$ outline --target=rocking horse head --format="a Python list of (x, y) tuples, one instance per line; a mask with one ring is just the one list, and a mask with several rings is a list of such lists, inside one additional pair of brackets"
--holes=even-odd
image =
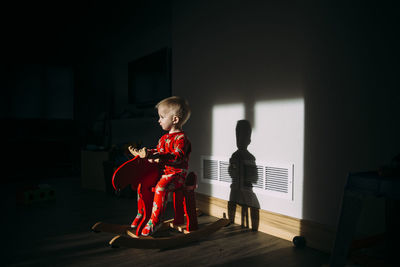
[(112, 180), (112, 184), (117, 194), (122, 190), (131, 184), (132, 189), (136, 190), (139, 184), (142, 184), (142, 186), (149, 187), (154, 186), (158, 180), (160, 176), (160, 170), (157, 164), (148, 162), (148, 159), (141, 159), (138, 155), (136, 157), (124, 163), (116, 169), (113, 175)]

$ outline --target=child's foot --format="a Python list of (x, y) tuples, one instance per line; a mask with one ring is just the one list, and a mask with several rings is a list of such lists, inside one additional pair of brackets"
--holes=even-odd
[(142, 230), (141, 235), (144, 236), (148, 236), (154, 234), (158, 229), (160, 225), (161, 224), (154, 225), (152, 221), (150, 219), (149, 221), (146, 225)]
[(142, 217), (141, 213), (140, 215), (139, 213), (134, 220), (131, 225), (131, 228), (136, 228), (138, 225)]
[(143, 229), (141, 233), (142, 236), (149, 236), (152, 232), (152, 227), (148, 225), (146, 225)]

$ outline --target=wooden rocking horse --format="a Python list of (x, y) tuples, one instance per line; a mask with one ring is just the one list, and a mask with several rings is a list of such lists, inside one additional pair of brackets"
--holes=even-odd
[[(108, 243), (113, 247), (160, 248), (165, 248), (182, 245), (189, 242), (195, 241), (208, 235), (229, 224), (229, 220), (224, 218), (199, 229), (197, 218), (195, 195), (194, 191), (197, 186), (197, 178), (195, 173), (191, 172), (187, 175), (184, 187), (173, 191), (174, 213), (174, 219), (170, 220), (164, 221), (158, 231), (162, 231), (171, 228), (181, 231), (184, 234), (167, 237), (154, 237), (150, 236), (146, 237), (140, 236), (141, 231), (151, 217), (152, 206), (154, 195), (154, 189), (161, 175), (159, 167), (157, 163), (151, 163), (146, 159), (137, 156), (123, 164), (115, 170), (112, 180), (113, 188), (118, 192), (130, 185), (132, 189), (137, 191), (140, 196), (138, 203), (138, 207), (143, 207), (144, 213), (141, 220), (136, 229), (132, 229), (129, 225), (119, 225), (102, 222), (98, 222), (92, 227), (92, 231), (97, 232), (105, 232), (118, 234)], [(184, 223), (186, 217), (186, 225)]]

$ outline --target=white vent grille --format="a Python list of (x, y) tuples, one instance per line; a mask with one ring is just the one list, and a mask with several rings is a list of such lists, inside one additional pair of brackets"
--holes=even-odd
[(219, 180), (223, 182), (232, 183), (232, 179), (229, 173), (228, 167), (229, 169), (229, 163), (224, 161), (219, 161)]
[[(259, 163), (255, 165), (244, 162), (244, 169), (241, 175), (245, 176), (247, 181), (251, 181), (251, 185), (243, 184), (243, 187), (252, 187), (252, 190), (256, 193), (264, 194), (287, 199), (293, 200), (293, 194), (294, 164)], [(232, 183), (239, 183), (244, 181), (239, 181), (237, 175), (232, 175), (228, 172), (230, 171), (229, 160), (214, 157), (202, 156), (201, 159), (202, 168), (201, 181), (205, 183), (218, 184), (229, 188)]]
[(207, 180), (207, 179), (212, 180), (218, 180), (218, 162), (217, 162), (214, 160), (210, 160), (204, 159), (203, 162), (203, 178)]
[(265, 178), (266, 176), (265, 183), (265, 190), (270, 190), (284, 193), (288, 193), (288, 188), (289, 184), (288, 179), (289, 175), (288, 172), (289, 170), (285, 168), (271, 167), (267, 167), (266, 165), (265, 170)]

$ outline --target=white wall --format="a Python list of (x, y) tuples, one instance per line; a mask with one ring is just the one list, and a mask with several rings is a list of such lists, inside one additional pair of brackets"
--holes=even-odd
[[(373, 62), (376, 55), (375, 46), (367, 42), (371, 27), (362, 23), (375, 23), (371, 17), (361, 15), (362, 22), (349, 10), (276, 5), (261, 1), (218, 1), (194, 2), (175, 1), (173, 5), (172, 39), (173, 55), (173, 94), (187, 97), (192, 107), (192, 117), (185, 128), (192, 140), (193, 150), (190, 164), (192, 169), (200, 173), (200, 156), (207, 155), (229, 157), (235, 151), (233, 122), (242, 119), (248, 119), (254, 127), (249, 151), (259, 160), (271, 160), (292, 162), (295, 166), (295, 176), (294, 201), (258, 196), (263, 208), (289, 216), (308, 219), (330, 225), (336, 223), (347, 172), (372, 170), (387, 162), (400, 151), (399, 130), (394, 121), (398, 112), (399, 94), (395, 92), (394, 79), (395, 71), (388, 65), (375, 66)], [(199, 192), (227, 198), (227, 192), (223, 189), (200, 183)], [(289, 103), (298, 103), (291, 106), (291, 111), (285, 112), (285, 106)], [(383, 76), (387, 76), (384, 84), (377, 83)], [(360, 46), (368, 43), (369, 47), (359, 50)], [(219, 110), (218, 117), (214, 117), (215, 109)], [(221, 115), (226, 106), (226, 116)]]

